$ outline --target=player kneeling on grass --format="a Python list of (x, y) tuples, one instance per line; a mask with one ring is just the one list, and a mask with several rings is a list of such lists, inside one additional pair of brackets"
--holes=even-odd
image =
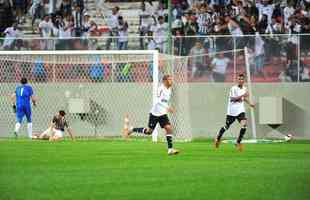
[(245, 77), (243, 74), (239, 74), (238, 77), (238, 84), (234, 86), (230, 89), (228, 107), (227, 109), (226, 122), (225, 126), (221, 128), (215, 139), (215, 147), (218, 148), (220, 144), (221, 138), (226, 130), (228, 130), (231, 125), (237, 119), (241, 125), (239, 136), (237, 139), (236, 146), (240, 152), (244, 149), (241, 143), (243, 137), (246, 131), (247, 127), (247, 120), (245, 115), (245, 111), (244, 102), (248, 103), (251, 107), (252, 107), (256, 106), (246, 98), (250, 95), (249, 94), (246, 87), (244, 85)]
[(53, 117), (50, 127), (47, 130), (40, 134), (34, 136), (33, 138), (35, 139), (39, 139), (53, 141), (58, 141), (63, 139), (64, 137), (65, 128), (67, 128), (67, 130), (72, 140), (74, 140), (72, 129), (69, 127), (68, 122), (65, 117), (66, 114), (65, 111), (61, 110)]
[(168, 147), (168, 155), (174, 155), (179, 153), (179, 151), (175, 149), (173, 149), (172, 137), (173, 129), (170, 122), (167, 114), (168, 112), (173, 113), (173, 108), (169, 107), (168, 103), (171, 97), (171, 89), (173, 81), (172, 76), (170, 75), (164, 75), (163, 79), (163, 83), (158, 89), (157, 99), (155, 104), (154, 105), (151, 109), (149, 116), (148, 128), (137, 128), (129, 127), (129, 120), (127, 116), (125, 119), (125, 123), (123, 133), (125, 138), (129, 137), (133, 132), (142, 133), (142, 134), (151, 135), (157, 124), (158, 123), (160, 124), (161, 128), (164, 128), (166, 132), (166, 136)]

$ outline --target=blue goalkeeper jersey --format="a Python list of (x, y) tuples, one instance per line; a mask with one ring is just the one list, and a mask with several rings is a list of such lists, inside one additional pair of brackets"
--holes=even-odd
[(17, 87), (15, 92), (16, 96), (16, 106), (17, 108), (24, 107), (31, 107), (30, 98), (33, 94), (33, 90), (31, 86), (26, 84)]

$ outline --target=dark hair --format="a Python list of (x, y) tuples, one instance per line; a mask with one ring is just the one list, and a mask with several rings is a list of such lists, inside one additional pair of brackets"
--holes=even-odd
[(170, 77), (172, 76), (168, 74), (167, 74), (163, 76), (162, 80), (164, 81), (168, 79)]
[(27, 84), (28, 82), (27, 78), (23, 77), (22, 77), (20, 81), (22, 85), (23, 84)]
[(159, 16), (158, 19), (159, 20), (164, 19), (164, 17), (163, 16)]
[(240, 77), (245, 78), (245, 75), (242, 73), (241, 72), (238, 76), (238, 79)]
[(59, 113), (61, 116), (65, 116), (66, 114), (64, 110), (60, 110)]

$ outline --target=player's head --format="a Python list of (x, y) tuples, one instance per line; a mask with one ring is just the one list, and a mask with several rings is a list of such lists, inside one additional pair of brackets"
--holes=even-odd
[(171, 87), (173, 82), (173, 79), (171, 75), (167, 74), (168, 75), (164, 75), (162, 79), (162, 80), (164, 84), (167, 88)]
[(119, 22), (123, 22), (123, 17), (122, 16), (118, 16), (118, 20)]
[(197, 40), (199, 41), (196, 41), (195, 46), (200, 49), (204, 47), (203, 46), (201, 42), (202, 41)]
[(245, 75), (241, 73), (242, 74), (239, 74), (237, 78), (238, 78), (238, 85), (242, 86), (244, 83), (245, 79)]
[(60, 116), (63, 117), (66, 115), (65, 111), (64, 110), (60, 110), (59, 113)]
[(27, 78), (23, 77), (22, 79), (21, 77), (20, 83), (23, 84), (23, 85), (28, 83), (28, 82)]
[(159, 16), (158, 19), (159, 23), (162, 24), (164, 23), (164, 17), (163, 16)]

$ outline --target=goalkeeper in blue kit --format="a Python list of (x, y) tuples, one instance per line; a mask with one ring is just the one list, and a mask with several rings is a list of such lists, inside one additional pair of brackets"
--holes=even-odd
[(32, 139), (32, 118), (31, 101), (34, 106), (36, 106), (37, 101), (34, 95), (32, 87), (28, 84), (28, 82), (27, 78), (21, 78), (20, 85), (16, 87), (15, 93), (13, 93), (11, 97), (13, 110), (16, 114), (16, 122), (14, 131), (14, 135), (17, 137), (20, 128), (24, 117), (26, 116), (27, 122), (27, 127), (28, 137)]

